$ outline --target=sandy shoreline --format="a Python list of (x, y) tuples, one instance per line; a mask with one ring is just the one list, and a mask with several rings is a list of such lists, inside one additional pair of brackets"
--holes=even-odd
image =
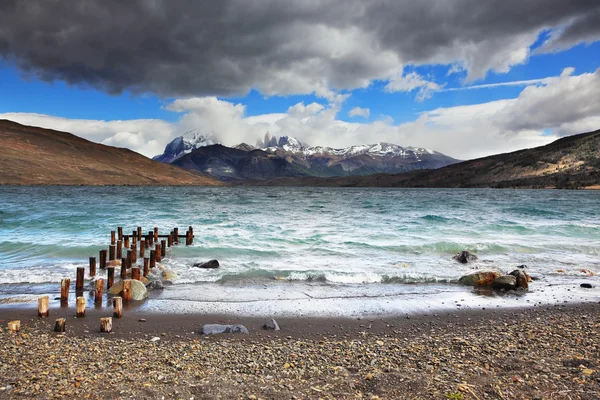
[[(443, 398), (460, 393), (466, 399), (552, 398), (597, 399), (600, 395), (600, 307), (596, 302), (517, 309), (459, 310), (454, 312), (364, 319), (324, 318), (277, 318), (281, 331), (265, 331), (260, 329), (266, 318), (189, 314), (173, 315), (133, 312), (114, 322), (114, 334), (99, 334), (99, 317), (108, 315), (106, 310), (89, 309), (84, 319), (74, 319), (73, 309), (53, 309), (49, 319), (38, 319), (34, 309), (21, 307), (3, 308), (0, 313), (0, 362), (4, 372), (0, 380), (0, 398), (48, 398), (52, 397), (99, 398), (254, 398), (273, 399), (290, 398)], [(205, 323), (242, 323), (251, 331), (249, 335), (200, 336), (197, 331)], [(67, 333), (61, 336), (52, 332), (53, 320), (63, 316), (67, 318)], [(22, 331), (18, 334), (7, 333), (6, 320), (21, 319)]]

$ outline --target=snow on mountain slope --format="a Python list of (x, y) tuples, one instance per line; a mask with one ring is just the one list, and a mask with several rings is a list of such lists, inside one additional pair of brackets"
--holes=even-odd
[(184, 155), (189, 153), (198, 148), (213, 145), (219, 143), (215, 137), (211, 135), (206, 135), (196, 128), (195, 130), (191, 130), (176, 138), (167, 145), (163, 154), (153, 157), (153, 159), (161, 162), (170, 163)]

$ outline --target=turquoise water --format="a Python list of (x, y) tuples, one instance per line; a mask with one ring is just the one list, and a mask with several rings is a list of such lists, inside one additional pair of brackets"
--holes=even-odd
[[(109, 244), (111, 231), (122, 225), (126, 234), (141, 225), (146, 232), (156, 225), (164, 234), (177, 225), (183, 231), (192, 224), (196, 237), (192, 247), (178, 246), (169, 250), (164, 266), (177, 272), (180, 277), (158, 297), (166, 300), (175, 295), (189, 300), (208, 301), (197, 293), (243, 292), (247, 289), (250, 297), (257, 296), (253, 288), (259, 287), (270, 296), (284, 296), (288, 293), (307, 293), (305, 289), (342, 296), (364, 290), (373, 293), (399, 293), (414, 298), (421, 294), (460, 290), (454, 284), (461, 275), (475, 268), (497, 268), (508, 271), (521, 264), (526, 264), (531, 272), (543, 276), (545, 284), (562, 286), (582, 282), (598, 282), (598, 277), (586, 277), (580, 270), (585, 269), (600, 275), (600, 192), (589, 191), (501, 190), (476, 189), (235, 188), (42, 187), (0, 187), (0, 296), (46, 291), (65, 277), (74, 277), (77, 266), (87, 266), (87, 259)], [(481, 260), (473, 265), (460, 265), (452, 260), (452, 255), (464, 249), (477, 253)], [(223, 267), (216, 270), (201, 270), (191, 267), (192, 263), (217, 258)]]

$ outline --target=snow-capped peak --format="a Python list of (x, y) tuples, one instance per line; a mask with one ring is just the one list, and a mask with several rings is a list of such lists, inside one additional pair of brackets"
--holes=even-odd
[(215, 137), (209, 134), (203, 134), (200, 130), (196, 129), (184, 133), (183, 135), (175, 138), (166, 146), (164, 153), (153, 158), (154, 159), (163, 162), (170, 163), (184, 155), (189, 153), (198, 148), (213, 145), (219, 143)]

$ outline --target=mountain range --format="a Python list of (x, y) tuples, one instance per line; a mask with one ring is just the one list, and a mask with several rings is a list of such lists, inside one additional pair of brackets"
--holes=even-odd
[(381, 142), (376, 144), (352, 146), (340, 149), (320, 146), (306, 146), (297, 139), (289, 136), (276, 137), (266, 134), (264, 140), (257, 141), (259, 148), (243, 143), (231, 148), (216, 144), (213, 137), (201, 135), (196, 132), (191, 132), (175, 139), (166, 146), (164, 153), (153, 159), (170, 163), (192, 171), (197, 171), (224, 181), (245, 180), (262, 180), (280, 177), (296, 177), (300, 176), (321, 177), (357, 176), (379, 173), (396, 173), (422, 169), (439, 168), (459, 161), (438, 152), (423, 148), (407, 147)]
[(2, 145), (0, 152), (0, 184), (9, 185), (221, 185), (221, 182), (205, 176), (188, 172), (177, 167), (151, 160), (128, 149), (120, 148), (94, 143), (69, 133), (22, 125), (8, 120), (0, 120), (0, 141)]

